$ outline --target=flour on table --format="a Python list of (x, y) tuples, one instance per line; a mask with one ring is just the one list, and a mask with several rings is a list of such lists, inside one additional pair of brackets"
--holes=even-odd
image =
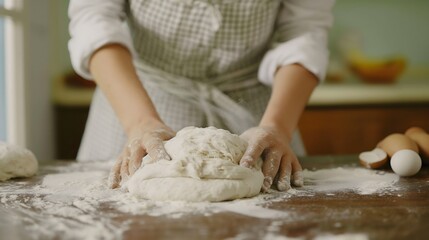
[(36, 174), (38, 167), (38, 163), (36, 158), (32, 152), (22, 147), (5, 143), (0, 141), (0, 181), (4, 181), (12, 178), (21, 177), (30, 177)]
[(318, 236), (315, 237), (314, 240), (367, 240), (369, 239), (368, 235), (367, 235), (363, 233), (348, 233), (344, 234), (335, 235), (331, 234), (325, 234)]
[(188, 127), (179, 131), (175, 137), (165, 143), (165, 149), (172, 159), (171, 161), (163, 160), (153, 162), (149, 155), (143, 158), (141, 168), (124, 184), (131, 194), (145, 199), (158, 200), (178, 200), (195, 202), (208, 201), (214, 202), (255, 196), (259, 193), (263, 182), (263, 175), (259, 166), (255, 169), (251, 169), (240, 166), (239, 162), (247, 146), (247, 142), (236, 135), (224, 130), (212, 127), (204, 128)]
[[(187, 216), (197, 214), (207, 216), (224, 212), (234, 213), (244, 216), (263, 219), (267, 219), (274, 222), (264, 231), (260, 232), (260, 239), (291, 239), (281, 235), (279, 229), (284, 224), (293, 224), (308, 217), (296, 213), (293, 208), (277, 210), (269, 207), (272, 203), (293, 201), (297, 198), (312, 198), (316, 195), (320, 197), (326, 196), (330, 198), (338, 192), (351, 192), (351, 194), (367, 194), (367, 191), (362, 191), (365, 185), (374, 194), (380, 195), (389, 194), (397, 195), (396, 183), (399, 178), (393, 178), (396, 174), (379, 171), (373, 171), (355, 167), (345, 168), (324, 169), (315, 171), (304, 171), (304, 178), (307, 185), (302, 188), (292, 189), (287, 192), (280, 192), (274, 191), (268, 194), (260, 194), (252, 198), (240, 199), (232, 201), (214, 203), (206, 202), (164, 201), (144, 200), (120, 189), (109, 189), (106, 184), (109, 170), (113, 162), (100, 161), (96, 162), (75, 163), (64, 165), (59, 164), (41, 167), (40, 172), (44, 177), (36, 176), (33, 182), (15, 180), (4, 182), (0, 190), (0, 216), (7, 216), (0, 219), (0, 236), (7, 239), (121, 239), (133, 223), (123, 219), (130, 219), (130, 215), (175, 218), (183, 218), (185, 221)], [(256, 236), (239, 233), (234, 239), (248, 239)], [(349, 216), (350, 212), (344, 212), (345, 217)], [(338, 219), (338, 213), (332, 216)]]
[(333, 193), (339, 191), (343, 191), (347, 189), (351, 190), (363, 195), (373, 194), (385, 190), (391, 190), (396, 182), (399, 180), (399, 176), (395, 174), (382, 171), (377, 171), (361, 168), (347, 168), (337, 167), (339, 168), (327, 169), (323, 169), (315, 171), (304, 170), (303, 172), (305, 184), (304, 189), (310, 189), (317, 192), (328, 192)]

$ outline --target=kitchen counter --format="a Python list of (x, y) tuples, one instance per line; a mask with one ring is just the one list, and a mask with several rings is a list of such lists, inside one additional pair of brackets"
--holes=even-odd
[[(53, 225), (49, 227), (51, 236), (56, 239), (61, 239), (69, 228), (77, 227), (76, 234), (83, 232), (92, 224), (96, 225), (91, 233), (104, 233), (113, 232), (113, 235), (103, 235), (102, 239), (130, 239), (287, 239), (283, 236), (307, 239), (326, 236), (351, 236), (355, 239), (429, 239), (429, 168), (424, 168), (416, 177), (400, 179), (395, 190), (382, 194), (372, 194), (364, 195), (349, 191), (330, 193), (317, 192), (313, 195), (292, 195), (281, 200), (263, 205), (263, 209), (272, 210), (285, 214), (274, 218), (253, 217), (248, 214), (239, 214), (233, 211), (215, 212), (209, 215), (196, 211), (180, 216), (117, 213), (112, 207), (112, 203), (103, 203), (95, 209), (85, 205), (83, 201), (74, 201), (69, 205), (65, 215), (61, 215), (54, 204), (50, 209), (50, 215), (36, 208), (42, 203), (43, 194), (29, 194), (21, 190), (27, 186), (37, 190), (37, 185), (45, 175), (58, 172), (60, 168), (64, 172), (76, 171), (75, 162), (55, 161), (42, 166), (39, 176), (28, 179), (20, 179), (6, 182), (0, 190), (0, 236), (19, 236), (18, 239), (37, 238), (45, 238), (40, 227), (54, 217), (61, 228), (56, 233)], [(349, 166), (356, 166), (357, 156), (338, 156), (308, 157), (300, 159), (305, 169), (320, 169)], [(118, 232), (114, 230), (121, 224), (127, 224), (126, 230)], [(73, 212), (79, 210), (79, 218), (73, 218)], [(89, 212), (97, 213), (96, 217), (91, 218)], [(56, 193), (56, 199), (61, 199), (61, 194)], [(18, 220), (10, 215), (21, 216)], [(39, 204), (30, 206), (31, 201)], [(82, 200), (89, 200), (82, 196)], [(10, 225), (4, 228), (5, 223)]]
[(416, 104), (429, 103), (429, 83), (419, 82), (412, 82), (410, 83), (400, 83), (394, 84), (376, 85), (356, 83), (350, 83), (332, 84), (326, 83), (321, 85), (316, 88), (311, 97), (308, 106), (340, 106), (368, 105), (411, 104), (409, 103)]
[[(326, 83), (319, 85), (312, 95), (308, 105), (311, 106), (331, 106), (346, 105), (344, 106), (363, 105), (409, 103), (429, 103), (429, 82), (421, 81), (406, 81), (395, 84), (374, 85), (355, 82), (334, 84)], [(75, 107), (84, 106), (89, 106), (93, 95), (93, 89), (89, 88), (79, 88), (66, 86), (60, 77), (53, 82), (52, 89), (52, 100), (55, 105)]]
[(94, 89), (92, 88), (75, 87), (67, 86), (65, 82), (64, 78), (57, 78), (52, 81), (51, 89), (52, 87), (52, 94), (51, 96), (53, 104), (57, 106), (74, 107), (88, 107), (90, 104), (94, 93)]

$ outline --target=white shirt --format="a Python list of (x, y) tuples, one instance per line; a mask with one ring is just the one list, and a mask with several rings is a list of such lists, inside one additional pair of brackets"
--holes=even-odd
[[(216, 6), (212, 1), (192, 0), (71, 0), (69, 10), (71, 19), (70, 28), (71, 38), (69, 45), (73, 66), (79, 74), (88, 79), (92, 78), (88, 68), (88, 60), (95, 51), (104, 45), (114, 43), (121, 44), (132, 52), (136, 59), (149, 61), (144, 69), (136, 69), (161, 118), (169, 126), (175, 131), (187, 126), (213, 126), (225, 128), (237, 134), (250, 127), (260, 120), (270, 96), (270, 88), (258, 82), (268, 85), (272, 84), (275, 73), (278, 67), (295, 63), (301, 64), (322, 81), (328, 60), (327, 41), (327, 32), (332, 23), (331, 10), (334, 0), (216, 0), (222, 3)], [(126, 141), (126, 136), (114, 112), (103, 93), (98, 88), (92, 102), (85, 132), (77, 160), (111, 159), (116, 157), (121, 151)], [(292, 147), (299, 156), (305, 153), (297, 134), (293, 139)], [(130, 4), (130, 29), (135, 29), (134, 33), (137, 38), (133, 39), (127, 24), (126, 3)], [(226, 83), (232, 83), (232, 89), (223, 91), (216, 81), (221, 79)], [(193, 95), (186, 97), (178, 94), (178, 90), (184, 91), (185, 95)], [(214, 84), (217, 89), (210, 88)]]
[[(328, 31), (332, 24), (333, 19), (331, 10), (336, 0), (283, 0), (277, 20), (279, 36), (274, 36), (274, 41), (269, 51), (265, 55), (259, 67), (258, 76), (259, 80), (268, 85), (272, 84), (276, 70), (282, 66), (296, 63), (300, 64), (315, 75), (319, 80), (323, 80), (326, 73), (329, 52), (327, 48), (328, 36)], [(73, 66), (77, 73), (88, 79), (92, 79), (88, 66), (89, 58), (96, 50), (105, 45), (113, 43), (121, 44), (135, 54), (131, 35), (125, 23), (126, 15), (124, 8), (125, 0), (71, 0), (69, 5), (70, 29), (71, 38), (69, 42), (69, 49)]]

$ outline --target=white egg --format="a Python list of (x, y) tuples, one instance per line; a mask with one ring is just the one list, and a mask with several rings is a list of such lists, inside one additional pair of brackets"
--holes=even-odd
[(422, 161), (420, 157), (416, 152), (412, 150), (404, 149), (405, 150), (400, 150), (395, 153), (391, 158), (390, 164), (393, 171), (397, 174), (401, 176), (412, 176), (416, 174), (420, 170), (422, 163)]

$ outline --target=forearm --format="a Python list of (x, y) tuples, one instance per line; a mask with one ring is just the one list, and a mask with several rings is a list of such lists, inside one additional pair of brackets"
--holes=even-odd
[(289, 65), (279, 68), (276, 73), (273, 85), (273, 89), (270, 100), (260, 123), (260, 126), (268, 126), (277, 128), (288, 136), (289, 140), (291, 140), (292, 134), (296, 128), (300, 117), (312, 92), (317, 85), (318, 81), (316, 77), (302, 66), (297, 64)]
[(154, 120), (160, 120), (155, 108), (147, 93), (139, 80), (132, 62), (132, 57), (129, 51), (120, 45), (112, 44), (104, 47), (100, 49), (92, 55), (89, 64), (90, 72), (112, 106), (127, 134), (129, 134), (132, 127), (139, 123)]

